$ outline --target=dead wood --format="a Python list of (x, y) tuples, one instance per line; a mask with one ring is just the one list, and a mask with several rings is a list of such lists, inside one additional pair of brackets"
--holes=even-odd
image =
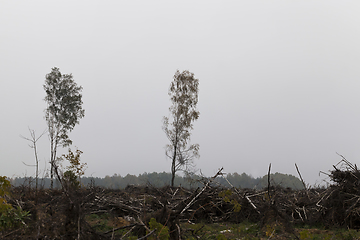
[[(272, 184), (269, 164), (268, 181), (268, 186), (264, 189), (259, 190), (221, 187), (216, 184), (216, 178), (223, 173), (221, 168), (211, 179), (202, 179), (204, 187), (196, 189), (185, 189), (181, 187), (170, 187), (156, 188), (152, 186), (129, 186), (122, 190), (105, 189), (92, 186), (87, 188), (73, 189), (66, 192), (58, 189), (40, 189), (36, 195), (30, 186), (23, 186), (12, 189), (11, 197), (7, 196), (7, 201), (14, 206), (18, 206), (31, 214), (30, 218), (24, 222), (27, 227), (19, 229), (10, 229), (1, 233), (0, 237), (6, 239), (109, 239), (110, 235), (115, 239), (125, 239), (130, 233), (142, 238), (153, 231), (148, 228), (149, 220), (154, 217), (157, 222), (169, 227), (170, 239), (180, 239), (182, 234), (190, 233), (195, 237), (200, 237), (197, 232), (186, 229), (181, 229), (181, 222), (201, 223), (217, 223), (224, 222), (239, 223), (246, 220), (252, 222), (259, 223), (263, 226), (277, 222), (287, 232), (294, 234), (294, 224), (321, 224), (328, 227), (339, 227), (360, 228), (360, 173), (357, 167), (343, 157), (341, 161), (335, 165), (329, 175), (333, 184), (326, 188), (307, 188), (298, 191), (288, 188), (283, 188)], [(115, 223), (112, 230), (100, 231), (88, 218), (92, 216), (102, 217), (105, 213)], [(124, 228), (130, 228), (130, 230), (121, 232)], [(297, 169), (300, 177), (305, 185), (298, 168)]]

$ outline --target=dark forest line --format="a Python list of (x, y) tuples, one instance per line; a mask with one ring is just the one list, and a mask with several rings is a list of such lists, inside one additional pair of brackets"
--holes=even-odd
[[(90, 185), (113, 189), (123, 189), (130, 185), (141, 186), (150, 185), (154, 187), (161, 187), (170, 185), (171, 179), (171, 173), (162, 172), (160, 173), (155, 172), (151, 173), (147, 173), (139, 174), (138, 176), (129, 174), (123, 176), (115, 174), (112, 176), (107, 176), (103, 178), (95, 177), (81, 177), (81, 184), (84, 186), (90, 186)], [(262, 177), (255, 178), (245, 173), (240, 174), (236, 173), (228, 174), (223, 177), (217, 177), (214, 182), (226, 187), (231, 187), (228, 182), (229, 182), (235, 187), (239, 188), (262, 189), (268, 186), (268, 176), (266, 175)], [(270, 175), (271, 185), (276, 186), (280, 186), (286, 188), (291, 188), (295, 190), (299, 190), (304, 189), (302, 182), (295, 176), (288, 174), (284, 174), (276, 172), (276, 173)], [(175, 186), (181, 186), (185, 188), (195, 188), (203, 186), (202, 181), (205, 178), (198, 175), (193, 175), (190, 177), (176, 175), (175, 182)], [(31, 177), (17, 177), (10, 180), (13, 186), (27, 185), (30, 186), (35, 186), (35, 179)], [(50, 178), (41, 178), (39, 181), (40, 186), (46, 188), (50, 188)], [(60, 187), (59, 183), (55, 181), (55, 187)]]

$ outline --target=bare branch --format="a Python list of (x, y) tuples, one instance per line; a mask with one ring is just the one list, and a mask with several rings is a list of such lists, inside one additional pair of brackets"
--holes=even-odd
[[(38, 168), (39, 163), (37, 149), (36, 145), (38, 140), (46, 133), (46, 129), (39, 137), (36, 137), (36, 135), (35, 130), (30, 129), (30, 127), (28, 127), (28, 129), (30, 133), (31, 138), (23, 137), (25, 136), (20, 135), (20, 137), (26, 140), (32, 142), (29, 145), (30, 148), (34, 149), (35, 163), (35, 165), (30, 165), (26, 164), (23, 162), (24, 165), (29, 166), (35, 166), (36, 168), (36, 193), (37, 193), (38, 188), (38, 186), (39, 166)], [(37, 200), (37, 196), (36, 198), (36, 202)]]

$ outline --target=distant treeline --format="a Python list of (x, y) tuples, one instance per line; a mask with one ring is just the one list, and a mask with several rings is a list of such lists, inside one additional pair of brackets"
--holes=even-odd
[[(112, 176), (106, 176), (105, 178), (93, 177), (81, 177), (81, 184), (84, 186), (89, 186), (91, 185), (114, 189), (124, 189), (126, 186), (131, 185), (139, 186), (150, 185), (156, 187), (161, 187), (169, 185), (171, 180), (171, 174), (166, 172), (158, 173), (155, 172), (140, 174), (137, 176), (128, 174), (125, 176), (115, 174)], [(224, 177), (218, 177), (215, 179), (214, 184), (219, 184), (226, 187), (230, 187), (229, 182), (235, 187), (240, 188), (262, 189), (268, 186), (268, 176), (266, 175), (262, 177), (254, 178), (252, 176), (245, 173), (240, 174), (236, 173), (228, 174)], [(297, 190), (304, 189), (302, 182), (296, 177), (288, 174), (276, 173), (271, 175), (271, 184), (281, 186), (286, 188), (288, 187)], [(195, 188), (203, 186), (204, 178), (198, 175), (194, 175), (190, 177), (175, 176), (175, 186), (180, 186), (187, 188)], [(35, 187), (35, 179), (31, 177), (23, 177), (21, 178), (17, 178), (11, 179), (12, 186), (16, 186), (25, 185)], [(50, 178), (41, 178), (39, 181), (39, 185), (44, 188), (49, 188), (50, 184)], [(55, 187), (59, 187), (61, 185), (57, 182), (54, 183)]]

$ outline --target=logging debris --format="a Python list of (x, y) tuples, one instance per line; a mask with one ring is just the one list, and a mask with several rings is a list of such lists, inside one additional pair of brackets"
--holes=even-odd
[[(238, 223), (245, 221), (257, 223), (264, 226), (276, 221), (287, 232), (294, 233), (294, 225), (300, 224), (307, 225), (321, 224), (326, 227), (344, 227), (360, 229), (360, 171), (342, 156), (341, 160), (328, 175), (333, 183), (326, 188), (307, 188), (296, 191), (292, 189), (271, 185), (269, 180), (269, 185), (261, 190), (249, 189), (227, 188), (216, 185), (216, 179), (223, 174), (221, 168), (213, 178), (207, 179), (202, 188), (190, 189), (169, 186), (158, 188), (150, 186), (136, 186), (130, 185), (121, 190), (107, 189), (94, 186), (78, 189), (65, 193), (58, 189), (40, 189), (37, 194), (29, 187), (24, 186), (13, 188), (11, 196), (6, 197), (9, 203), (31, 213), (31, 218), (26, 224), (26, 228), (14, 231), (14, 229), (0, 233), (0, 238), (10, 239), (46, 239), (124, 239), (132, 233), (141, 239), (154, 233), (154, 229), (149, 229), (149, 222), (153, 218), (160, 224), (169, 228), (170, 239), (181, 239), (181, 235), (189, 230), (181, 228), (181, 223), (219, 223), (223, 222)], [(105, 214), (112, 220), (109, 224), (113, 229), (101, 231), (93, 218), (100, 218)]]

